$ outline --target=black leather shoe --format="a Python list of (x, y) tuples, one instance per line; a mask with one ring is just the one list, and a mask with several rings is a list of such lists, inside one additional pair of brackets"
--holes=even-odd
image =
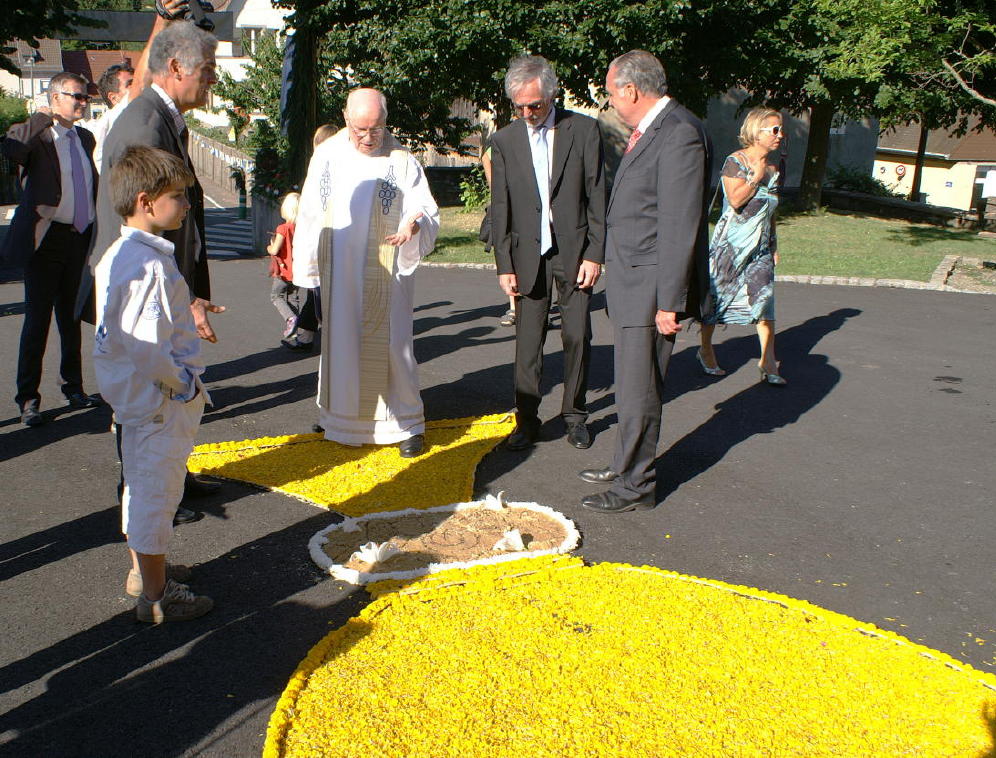
[(519, 451), (527, 449), (533, 446), (538, 436), (538, 428), (529, 426), (517, 425), (510, 435), (505, 441), (505, 446), (508, 450), (515, 451)]
[(69, 407), (75, 409), (81, 409), (98, 407), (103, 405), (102, 399), (96, 396), (88, 395), (81, 392), (77, 392), (66, 395)]
[(314, 423), (316, 424), (312, 424), (311, 429), (312, 433), (320, 434), (324, 434), (324, 429), (320, 424)]
[(45, 419), (41, 414), (39, 410), (39, 401), (29, 401), (21, 408), (21, 422), (25, 425), (31, 427), (41, 425), (45, 423)]
[(617, 472), (610, 468), (604, 468), (602, 469), (586, 469), (578, 473), (579, 477), (586, 482), (600, 484), (606, 484), (615, 480), (618, 476)]
[(420, 434), (411, 437), (399, 443), (399, 452), (401, 457), (406, 458), (411, 458), (416, 457), (422, 453), (424, 449), (424, 435)]
[(174, 526), (196, 522), (203, 518), (203, 513), (194, 511), (183, 507), (178, 507), (173, 519), (173, 524)]
[(191, 497), (204, 497), (216, 494), (221, 488), (221, 484), (217, 482), (206, 479), (188, 471), (184, 483), (184, 498)]
[(578, 449), (586, 449), (591, 446), (592, 440), (587, 425), (583, 422), (572, 422), (567, 424), (567, 440), (569, 444)]
[(654, 496), (646, 496), (634, 499), (627, 499), (608, 491), (587, 496), (583, 498), (581, 504), (584, 508), (597, 512), (610, 514), (626, 512), (636, 510), (649, 510), (657, 506)]

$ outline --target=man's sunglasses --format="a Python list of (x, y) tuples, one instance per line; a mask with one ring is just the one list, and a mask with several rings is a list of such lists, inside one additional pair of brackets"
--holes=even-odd
[(532, 112), (538, 111), (546, 105), (546, 101), (536, 101), (536, 102), (524, 104), (519, 104), (513, 103), (514, 111), (521, 112), (528, 110)]
[(778, 125), (773, 126), (760, 128), (759, 131), (762, 132), (771, 132), (772, 136), (777, 136), (785, 133), (784, 126)]
[(74, 98), (77, 102), (83, 103), (87, 103), (91, 100), (91, 96), (87, 94), (83, 93), (75, 93), (60, 91), (56, 94)]

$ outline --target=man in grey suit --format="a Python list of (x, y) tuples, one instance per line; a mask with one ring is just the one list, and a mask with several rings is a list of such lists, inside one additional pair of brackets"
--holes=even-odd
[(618, 419), (615, 458), (612, 468), (581, 471), (581, 478), (592, 483), (612, 483), (607, 491), (584, 497), (582, 507), (602, 513), (615, 513), (655, 507), (655, 461), (661, 421), (662, 393), (669, 359), (683, 318), (698, 315), (702, 296), (707, 295), (708, 231), (705, 213), (711, 149), (703, 124), (691, 113), (668, 96), (664, 68), (652, 54), (636, 49), (613, 60), (605, 77), (609, 102), (632, 132), (615, 177), (606, 219), (606, 251), (607, 301), (614, 334), (615, 393)]
[(596, 120), (552, 105), (560, 85), (550, 64), (540, 56), (523, 56), (512, 61), (505, 78), (506, 94), (521, 117), (495, 134), (492, 141), (492, 235), (500, 286), (507, 295), (516, 297), (515, 397), (517, 410), (516, 427), (505, 443), (510, 450), (526, 449), (534, 443), (541, 424), (538, 414), (543, 351), (553, 288), (557, 288), (564, 356), (564, 383), (562, 410), (569, 444), (582, 450), (592, 445), (587, 425), (586, 395), (591, 336), (589, 306), (592, 287), (599, 278), (604, 254), (605, 197), (602, 141)]
[[(193, 174), (193, 167), (188, 152), (188, 132), (182, 113), (206, 105), (211, 86), (217, 81), (215, 55), (217, 38), (189, 22), (180, 20), (169, 23), (152, 41), (148, 56), (148, 70), (152, 83), (132, 100), (113, 125), (105, 141), (101, 171), (103, 176), (109, 176), (115, 163), (128, 147), (138, 145), (160, 148), (184, 160)], [(180, 228), (163, 235), (173, 243), (176, 262), (192, 294), (191, 309), (200, 337), (212, 342), (218, 341), (208, 319), (208, 313), (222, 312), (225, 308), (211, 304), (211, 297), (204, 224), (204, 194), (197, 179), (187, 191), (191, 209)], [(119, 235), (121, 220), (114, 211), (107, 181), (98, 193), (96, 235), (89, 261), (90, 271)], [(86, 316), (90, 316), (84, 302), (91, 296), (92, 276), (81, 286), (79, 306)]]
[(92, 158), (94, 138), (90, 132), (74, 124), (83, 117), (90, 97), (87, 93), (88, 81), (78, 74), (63, 71), (51, 78), (48, 95), (49, 108), (35, 113), (27, 121), (11, 126), (2, 144), (3, 154), (21, 168), (23, 192), (0, 255), (8, 264), (24, 268), (25, 312), (18, 353), (16, 402), (24, 425), (36, 426), (45, 422), (40, 410), (40, 386), (45, 348), (54, 310), (61, 341), (61, 388), (71, 408), (85, 408), (100, 405), (100, 399), (84, 394), (82, 383), (81, 328), (74, 314), (74, 302), (91, 236), (98, 177)]

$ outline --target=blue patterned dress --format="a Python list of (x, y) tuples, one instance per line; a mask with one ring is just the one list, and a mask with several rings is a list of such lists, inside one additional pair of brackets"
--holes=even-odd
[[(724, 199), (722, 213), (715, 228), (709, 248), (710, 287), (715, 310), (702, 318), (705, 324), (753, 324), (763, 320), (774, 320), (774, 300), (773, 296), (774, 266), (773, 254), (776, 244), (772, 221), (778, 203), (777, 192), (778, 175), (776, 171), (763, 183), (759, 185), (754, 195), (739, 211), (730, 205), (723, 185)], [(720, 176), (747, 179), (749, 170), (739, 154), (735, 153), (727, 158)]]

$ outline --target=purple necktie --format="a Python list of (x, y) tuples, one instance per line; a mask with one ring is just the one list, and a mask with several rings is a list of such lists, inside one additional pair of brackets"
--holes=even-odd
[(69, 139), (69, 150), (71, 158), (71, 164), (74, 198), (73, 227), (82, 234), (89, 225), (88, 203), (85, 177), (83, 164), (77, 142), (78, 138), (74, 128), (70, 128), (66, 135)]

